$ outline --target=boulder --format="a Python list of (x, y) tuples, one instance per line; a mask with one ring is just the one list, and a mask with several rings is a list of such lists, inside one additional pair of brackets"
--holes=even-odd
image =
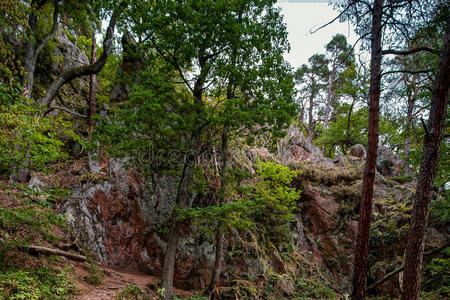
[(357, 157), (361, 159), (365, 159), (366, 157), (366, 151), (363, 145), (359, 144), (355, 144), (357, 145), (353, 145), (350, 150), (350, 155), (354, 157)]
[(15, 173), (11, 175), (11, 180), (20, 183), (26, 183), (30, 181), (31, 177), (31, 173), (29, 168), (19, 168)]
[(376, 167), (378, 172), (379, 172), (384, 176), (388, 177), (404, 175), (410, 173), (410, 170), (406, 163), (395, 155), (392, 150), (385, 146), (379, 144), (378, 148), (377, 155)]
[(346, 167), (347, 165), (345, 158), (343, 154), (337, 154), (333, 159), (333, 163), (339, 167)]
[[(282, 163), (286, 165), (290, 163), (296, 163), (300, 161), (324, 162), (325, 158), (321, 150), (305, 137), (301, 131), (291, 125), (288, 131), (288, 136), (282, 143), (282, 149), (280, 152), (280, 158)], [(329, 161), (325, 162), (331, 166), (333, 163)]]
[(29, 187), (42, 191), (46, 189), (46, 185), (41, 177), (42, 176), (36, 175), (38, 174), (33, 174), (28, 184)]
[(136, 42), (131, 34), (127, 31), (122, 35), (121, 42), (123, 51), (122, 54), (122, 62), (118, 70), (118, 77), (123, 79), (115, 83), (111, 90), (110, 100), (114, 101), (119, 102), (127, 100), (129, 96), (131, 87), (130, 82), (124, 82), (123, 78), (130, 75), (133, 73), (137, 74), (140, 68), (140, 64), (139, 60), (136, 56)]
[(280, 291), (284, 293), (285, 296), (290, 296), (294, 294), (295, 290), (295, 286), (293, 281), (292, 280), (292, 279), (285, 277), (283, 277), (279, 279), (277, 283), (277, 287)]

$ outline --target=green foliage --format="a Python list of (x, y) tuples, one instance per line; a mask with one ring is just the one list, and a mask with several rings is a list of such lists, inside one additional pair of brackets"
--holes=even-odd
[(450, 295), (450, 247), (448, 247), (441, 252), (443, 254), (443, 258), (433, 258), (429, 264), (424, 268), (424, 281), (421, 288), (425, 291), (433, 291), (438, 293), (444, 297)]
[(335, 299), (336, 295), (332, 289), (331, 289), (327, 283), (325, 283), (305, 278), (299, 278), (296, 283), (296, 290), (298, 291), (296, 295), (293, 299)]
[(448, 190), (444, 190), (437, 198), (432, 200), (431, 205), (431, 213), (440, 217), (441, 217), (444, 222), (448, 222), (450, 219), (450, 189)]
[(10, 299), (45, 300), (70, 299), (75, 291), (75, 286), (73, 280), (69, 275), (69, 271), (65, 270), (58, 272), (52, 271), (44, 266), (34, 269), (23, 269), (23, 270), (12, 268), (0, 274), (0, 299)]
[(406, 175), (402, 176), (397, 176), (389, 178), (389, 180), (393, 180), (398, 182), (398, 183), (402, 184), (412, 181), (412, 179), (413, 179), (411, 175)]
[(40, 208), (35, 205), (31, 205), (27, 206), (24, 206), (12, 208), (11, 209), (0, 207), (0, 228), (14, 234), (15, 231), (24, 230), (28, 234), (23, 234), (17, 239), (12, 239), (1, 242), (0, 247), (8, 247), (21, 245), (27, 241), (28, 235), (34, 234), (38, 234), (50, 240), (54, 240), (56, 239), (52, 232), (52, 225), (59, 226), (64, 226), (65, 224), (64, 216), (56, 213), (49, 209)]
[(318, 146), (324, 146), (328, 149), (327, 154), (328, 156), (332, 157), (336, 151), (343, 153), (347, 153), (351, 146), (358, 144), (367, 144), (367, 132), (368, 112), (367, 108), (362, 108), (352, 113), (351, 108), (349, 104), (342, 104), (340, 108), (337, 111), (335, 122), (330, 123), (329, 128), (318, 138), (316, 142)]
[(16, 205), (8, 208), (0, 206), (0, 234), (5, 238), (0, 241), (0, 252), (5, 255), (1, 255), (0, 266), (7, 267), (10, 263), (6, 254), (12, 247), (21, 247), (29, 243), (29, 241), (38, 238), (42, 238), (53, 243), (59, 239), (53, 233), (55, 227), (66, 228), (65, 216), (51, 210), (53, 198), (50, 193), (41, 192), (18, 184), (14, 185), (5, 184), (0, 186), (4, 197), (10, 198)]
[(73, 139), (82, 144), (80, 137), (74, 132), (72, 126), (69, 122), (63, 121), (61, 117), (41, 116), (43, 109), (26, 99), (20, 97), (18, 89), (9, 88), (0, 82), (0, 172), (7, 173), (14, 169), (26, 167), (37, 169), (42, 169), (46, 164), (68, 157), (64, 151), (62, 139), (68, 137)]
[(99, 269), (96, 263), (90, 258), (88, 258), (89, 267), (88, 268), (88, 274), (85, 279), (86, 282), (92, 285), (99, 285), (102, 283), (104, 276), (104, 275), (101, 269)]
[(296, 202), (300, 196), (300, 192), (289, 186), (291, 182), (299, 173), (281, 165), (270, 162), (265, 162), (259, 161), (256, 165), (256, 179), (251, 183), (242, 185), (236, 190), (232, 192), (236, 195), (234, 199), (220, 206), (211, 206), (200, 208), (189, 208), (182, 211), (180, 219), (190, 219), (192, 223), (207, 232), (212, 233), (215, 229), (214, 225), (217, 221), (225, 227), (219, 229), (225, 231), (235, 228), (242, 230), (249, 229), (256, 229), (259, 237), (269, 245), (280, 245), (286, 243), (289, 239), (288, 231), (290, 224), (294, 217), (293, 212), (296, 206)]
[(134, 285), (127, 285), (122, 291), (117, 294), (116, 299), (117, 300), (148, 300), (152, 298), (144, 296), (144, 292), (138, 287)]
[[(182, 299), (189, 300), (206, 300), (209, 298), (195, 294), (190, 297), (188, 298), (184, 298)], [(175, 295), (174, 298), (174, 300), (179, 300), (182, 298), (179, 298), (179, 297)]]
[(252, 214), (251, 216), (257, 227), (261, 237), (265, 239), (268, 244), (279, 245), (288, 242), (289, 238), (289, 228), (294, 216), (293, 212), (296, 206), (296, 202), (300, 197), (300, 191), (290, 187), (289, 186), (291, 182), (300, 172), (291, 170), (287, 167), (269, 162), (257, 162), (257, 175), (259, 180), (252, 186), (250, 195)]

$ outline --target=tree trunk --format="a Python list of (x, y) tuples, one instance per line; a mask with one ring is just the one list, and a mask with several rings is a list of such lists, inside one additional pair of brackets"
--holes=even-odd
[[(185, 209), (188, 203), (190, 194), (189, 187), (192, 182), (195, 164), (201, 140), (201, 126), (193, 130), (189, 147), (189, 150), (185, 158), (183, 170), (178, 188), (176, 200), (176, 205), (181, 209)], [(162, 287), (164, 290), (164, 300), (170, 300), (173, 298), (173, 278), (174, 272), (176, 251), (181, 223), (177, 219), (177, 215), (175, 211), (172, 214), (172, 223), (169, 230), (169, 236), (165, 254), (162, 276)], [(204, 51), (200, 51), (199, 59), (201, 72), (195, 84), (193, 91), (194, 101), (196, 108), (195, 112), (196, 116), (201, 117), (202, 115), (202, 108), (204, 107), (203, 98), (203, 87), (210, 68), (209, 66), (205, 66), (207, 62), (203, 55)]]
[(369, 102), (368, 147), (367, 156), (362, 186), (362, 194), (360, 208), (360, 215), (358, 227), (358, 232), (355, 255), (355, 265), (353, 277), (353, 283), (352, 300), (358, 300), (365, 299), (365, 288), (367, 276), (367, 260), (369, 241), (369, 236), (373, 197), (373, 191), (375, 175), (376, 160), (378, 144), (379, 110), (380, 89), (381, 75), (381, 49), (382, 27), (383, 0), (375, 0), (372, 11), (371, 46), (371, 65), (369, 95)]
[(31, 7), (31, 11), (28, 20), (29, 29), (28, 30), (28, 38), (24, 59), (23, 82), (23, 88), (22, 95), (27, 98), (31, 98), (34, 84), (34, 74), (39, 54), (47, 42), (51, 40), (56, 33), (58, 26), (59, 5), (58, 0), (54, 0), (53, 23), (52, 27), (48, 33), (44, 36), (42, 40), (38, 41), (36, 36), (37, 34), (37, 24), (38, 20), (35, 11), (40, 9), (46, 2), (36, 3), (36, 1), (32, 1), (30, 5)]
[(327, 97), (326, 109), (325, 114), (325, 128), (326, 130), (329, 126), (329, 121), (331, 109), (331, 103), (333, 92), (334, 79), (335, 75), (335, 71), (336, 59), (333, 60), (331, 75), (330, 73), (329, 86)]
[[(90, 79), (89, 100), (89, 104), (88, 123), (88, 127), (89, 135), (91, 135), (93, 130), (94, 124), (93, 116), (95, 115), (96, 111), (96, 89), (97, 85), (96, 82), (96, 75), (95, 73), (90, 75)], [(96, 61), (96, 46), (95, 29), (92, 35), (91, 59), (91, 64), (95, 63)]]
[[(177, 220), (178, 216), (174, 210), (171, 217), (171, 224), (169, 229), (168, 238), (164, 258), (164, 262), (162, 274), (162, 287), (164, 290), (164, 300), (170, 300), (173, 298), (173, 281), (177, 244), (181, 226), (180, 222)], [(180, 209), (186, 208), (189, 200), (189, 187), (192, 181), (197, 153), (200, 140), (200, 135), (196, 134), (192, 139), (190, 150), (186, 156), (182, 173), (177, 193), (176, 204)]]
[(404, 149), (404, 157), (405, 161), (407, 159), (409, 155), (411, 142), (410, 135), (412, 126), (414, 105), (418, 95), (418, 88), (416, 83), (416, 79), (417, 75), (414, 74), (412, 77), (413, 93), (412, 97), (408, 97), (407, 117), (406, 124), (406, 135)]
[(311, 141), (312, 140), (313, 130), (313, 109), (315, 93), (314, 91), (315, 87), (315, 83), (313, 77), (311, 85), (312, 87), (311, 89), (311, 93), (309, 101), (309, 111), (308, 109), (309, 118), (307, 131), (307, 139)]
[(73, 253), (65, 251), (58, 249), (53, 249), (45, 247), (33, 245), (26, 246), (26, 248), (31, 251), (52, 255), (57, 255), (64, 256), (73, 260), (80, 261), (85, 261), (87, 260), (86, 256)]
[[(225, 242), (224, 233), (222, 229), (223, 225), (219, 222), (217, 225), (216, 233), (215, 237), (216, 241), (216, 254), (215, 263), (212, 274), (210, 283), (206, 291), (205, 296), (207, 293), (210, 300), (215, 299), (216, 295), (215, 291), (221, 275), (223, 262), (224, 258), (224, 246)], [(228, 164), (228, 154), (227, 156), (228, 148), (228, 125), (225, 125), (223, 129), (222, 138), (221, 154), (222, 162), (222, 167), (220, 177), (221, 182), (220, 187), (219, 194), (217, 198), (217, 206), (221, 206), (224, 200), (224, 191), (226, 184), (226, 180)]]
[(433, 186), (439, 160), (440, 152), (440, 146), (446, 114), (450, 84), (450, 16), (447, 19), (447, 27), (443, 47), (441, 51), (438, 72), (435, 83), (430, 110), (430, 115), (424, 140), (423, 155), (419, 174), (408, 239), (406, 251), (405, 264), (405, 268), (403, 280), (403, 291), (402, 300), (409, 300), (419, 299), (420, 292), (424, 237), (428, 219)]
[[(23, 88), (22, 95), (27, 98), (30, 98), (32, 91), (34, 83), (34, 75), (36, 63), (35, 56), (35, 49), (36, 47), (34, 37), (29, 37), (26, 46), (26, 50), (24, 58), (23, 81)], [(29, 27), (33, 28), (32, 24), (36, 22), (36, 18), (32, 12), (29, 18)], [(34, 29), (30, 29), (31, 32)]]

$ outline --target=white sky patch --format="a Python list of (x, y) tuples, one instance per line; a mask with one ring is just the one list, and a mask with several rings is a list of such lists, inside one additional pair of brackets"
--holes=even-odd
[(353, 30), (353, 26), (348, 23), (340, 23), (338, 20), (324, 28), (313, 34), (310, 33), (311, 29), (315, 29), (325, 24), (334, 18), (339, 14), (327, 3), (312, 3), (290, 2), (283, 2), (279, 1), (277, 4), (282, 10), (284, 16), (284, 20), (287, 25), (288, 37), (291, 47), (291, 52), (285, 54), (285, 58), (295, 69), (302, 65), (307, 63), (309, 57), (316, 53), (325, 53), (324, 47), (331, 39), (335, 34), (339, 33), (344, 34), (351, 45), (358, 39)]

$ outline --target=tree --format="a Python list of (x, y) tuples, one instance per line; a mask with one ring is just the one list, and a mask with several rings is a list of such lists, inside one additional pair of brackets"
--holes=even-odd
[[(396, 39), (407, 43), (401, 43), (400, 46), (407, 44), (421, 23), (425, 22), (430, 19), (429, 9), (436, 3), (428, 2), (428, 7), (424, 2), (414, 1), (407, 1), (375, 0), (370, 2), (362, 1), (347, 1), (339, 5), (343, 11), (337, 18), (347, 18), (354, 21), (357, 27), (356, 31), (360, 34), (361, 38), (370, 37), (371, 60), (370, 69), (368, 142), (367, 155), (362, 188), (362, 195), (360, 209), (360, 216), (355, 257), (355, 267), (353, 281), (352, 299), (365, 299), (365, 287), (367, 276), (367, 259), (369, 240), (370, 220), (371, 218), (376, 159), (378, 144), (379, 110), (379, 104), (381, 92), (381, 60), (383, 55), (409, 55), (421, 51), (433, 52), (433, 48), (421, 47), (405, 50), (399, 49), (398, 44), (392, 44)], [(383, 50), (381, 45), (394, 47)], [(427, 11), (423, 8), (427, 6)]]
[[(35, 78), (35, 71), (39, 56), (43, 49), (53, 38), (58, 30), (68, 30), (73, 32), (75, 29), (83, 31), (85, 35), (90, 36), (91, 32), (86, 34), (86, 29), (98, 20), (100, 14), (106, 15), (112, 12), (110, 22), (106, 31), (106, 37), (103, 43), (103, 50), (102, 54), (98, 60), (90, 65), (78, 67), (65, 71), (57, 77), (55, 81), (51, 83), (47, 91), (42, 98), (37, 100), (38, 103), (49, 106), (61, 86), (75, 78), (85, 75), (95, 74), (99, 72), (106, 62), (108, 56), (112, 50), (112, 40), (113, 34), (118, 18), (126, 4), (122, 2), (118, 5), (114, 5), (112, 1), (75, 1), (69, 0), (65, 1), (55, 0), (31, 0), (21, 2), (20, 5), (24, 10), (23, 14), (26, 20), (24, 26), (10, 26), (6, 30), (2, 30), (2, 34), (10, 44), (19, 47), (24, 44), (22, 79), (23, 88), (22, 94), (28, 98), (32, 97)], [(5, 19), (6, 21), (18, 14), (13, 10), (7, 12)], [(64, 14), (64, 19), (61, 23), (60, 16)], [(58, 107), (53, 107), (49, 109), (58, 109)], [(51, 24), (47, 21), (51, 19)]]
[[(296, 71), (296, 78), (297, 82), (303, 85), (302, 92), (308, 97), (309, 101), (308, 112), (308, 116), (307, 137), (310, 141), (313, 138), (314, 124), (313, 110), (315, 106), (316, 99), (319, 94), (323, 89), (325, 85), (326, 78), (328, 77), (329, 72), (325, 55), (321, 54), (315, 54), (309, 58), (309, 66), (304, 64)], [(304, 120), (299, 120), (302, 122)]]
[(331, 64), (330, 74), (329, 76), (327, 98), (326, 103), (326, 107), (324, 119), (324, 127), (326, 130), (329, 126), (332, 100), (335, 90), (334, 92), (335, 87), (334, 86), (336, 77), (342, 72), (351, 64), (352, 58), (352, 50), (350, 45), (348, 45), (347, 41), (344, 35), (340, 34), (336, 34), (332, 39), (325, 47), (327, 51), (329, 57), (328, 59)]
[[(30, 11), (28, 16), (27, 39), (24, 59), (23, 82), (23, 95), (26, 97), (31, 97), (31, 95), (34, 83), (34, 75), (37, 61), (39, 54), (46, 44), (46, 43), (50, 41), (56, 33), (58, 28), (59, 9), (60, 5), (59, 0), (49, 1), (51, 0), (32, 0), (29, 9)], [(38, 37), (39, 32), (43, 26), (38, 26), (38, 12), (46, 6), (50, 5), (53, 4), (53, 16), (52, 21), (53, 21), (51, 29), (40, 39)]]
[(440, 154), (440, 147), (448, 103), (448, 98), (450, 86), (450, 16), (447, 9), (445, 14), (447, 19), (446, 31), (439, 61), (439, 67), (435, 82), (430, 110), (430, 115), (426, 129), (424, 140), (423, 152), (412, 215), (405, 257), (405, 269), (403, 277), (403, 290), (402, 299), (420, 299), (420, 294), (421, 276), (424, 245), (424, 239), (430, 207), (430, 202)]
[[(128, 5), (126, 1), (123, 1), (112, 9), (112, 14), (108, 25), (103, 43), (103, 51), (99, 58), (94, 62), (88, 65), (75, 67), (65, 71), (56, 78), (49, 86), (45, 95), (38, 100), (37, 102), (46, 106), (50, 106), (52, 100), (57, 94), (59, 89), (65, 84), (76, 78), (86, 75), (97, 74), (102, 69), (113, 49), (113, 35), (118, 19)], [(52, 110), (52, 107), (48, 108)]]
[(381, 52), (383, 5), (383, 0), (374, 0), (372, 11), (371, 40), (370, 82), (369, 93), (369, 125), (367, 153), (362, 186), (362, 196), (361, 200), (355, 258), (355, 267), (353, 277), (353, 284), (352, 299), (365, 299), (365, 288), (367, 276), (367, 256), (368, 252), (370, 223), (372, 212), (373, 191), (378, 143), (379, 107), (381, 76)]
[[(240, 134), (242, 128), (258, 127), (271, 133), (278, 131), (277, 121), (284, 126), (294, 111), (292, 103), (293, 83), (289, 68), (283, 61), (282, 54), (288, 47), (285, 28), (282, 22), (278, 9), (273, 7), (274, 1), (187, 1), (183, 2), (175, 1), (150, 3), (144, 1), (134, 3), (129, 21), (133, 33), (143, 41), (140, 45), (144, 51), (143, 56), (156, 57), (155, 62), (164, 66), (172, 74), (167, 84), (172, 101), (166, 104), (158, 102), (158, 107), (168, 115), (177, 115), (175, 122), (171, 124), (161, 119), (154, 122), (166, 132), (177, 126), (180, 135), (168, 143), (179, 143), (184, 157), (180, 166), (178, 189), (176, 195), (176, 206), (169, 220), (169, 231), (162, 275), (162, 285), (166, 299), (172, 298), (173, 279), (176, 249), (181, 223), (179, 219), (181, 210), (189, 207), (191, 194), (190, 187), (193, 180), (195, 164), (198, 156), (217, 140), (217, 135), (225, 134), (225, 139)], [(153, 130), (142, 134), (160, 138), (160, 134), (153, 135)], [(150, 99), (143, 97), (144, 105), (151, 104)], [(226, 142), (221, 146), (226, 148)]]
[[(88, 128), (89, 134), (91, 134), (94, 126), (94, 122), (93, 118), (95, 114), (96, 110), (96, 93), (97, 85), (96, 74), (90, 74), (89, 91), (89, 98), (88, 105), (89, 109), (88, 116)], [(95, 29), (92, 34), (91, 56), (91, 64), (95, 63), (96, 61), (96, 46)]]

